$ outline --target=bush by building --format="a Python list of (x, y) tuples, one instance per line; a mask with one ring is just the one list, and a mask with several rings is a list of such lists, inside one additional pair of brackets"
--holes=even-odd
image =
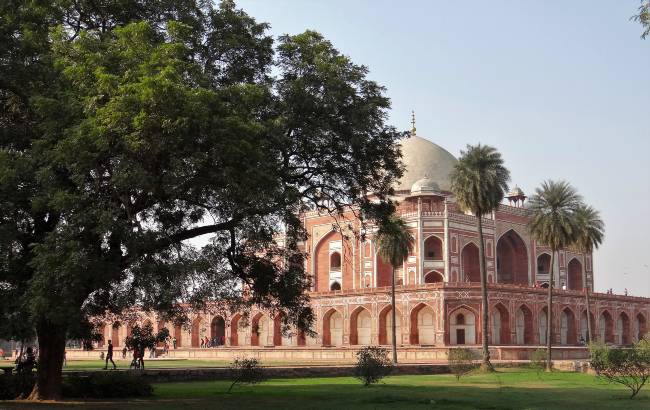
[(475, 352), (470, 349), (464, 348), (454, 348), (449, 350), (448, 357), (448, 364), (451, 371), (456, 377), (458, 381), (462, 375), (463, 376), (469, 373), (478, 367), (478, 363), (476, 363), (478, 356)]
[(590, 361), (592, 368), (597, 372), (598, 376), (607, 380), (611, 383), (617, 383), (626, 386), (631, 390), (631, 398), (634, 398), (644, 386), (650, 377), (650, 338), (646, 337), (636, 343), (630, 348), (613, 348), (603, 344), (590, 344)]
[(266, 380), (265, 372), (258, 359), (254, 358), (237, 358), (230, 364), (230, 371), (232, 383), (227, 392), (230, 393), (234, 386), (238, 384), (247, 384), (251, 385), (260, 383)]
[(388, 356), (388, 350), (384, 348), (376, 346), (369, 346), (361, 348), (356, 354), (357, 360), (355, 371), (355, 377), (361, 381), (365, 387), (378, 382), (389, 374), (392, 370), (392, 363)]

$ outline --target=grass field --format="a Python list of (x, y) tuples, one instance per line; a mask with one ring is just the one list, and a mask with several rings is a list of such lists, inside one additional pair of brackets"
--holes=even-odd
[[(51, 402), (40, 406), (29, 405), (29, 408), (47, 408), (65, 406), (77, 408), (124, 409), (133, 408), (156, 409), (219, 409), (254, 410), (298, 409), (305, 410), (336, 409), (392, 409), (569, 409), (573, 410), (622, 409), (628, 410), (650, 409), (650, 392), (643, 392), (634, 400), (628, 400), (628, 391), (622, 387), (608, 384), (590, 375), (571, 373), (538, 374), (534, 371), (518, 369), (500, 369), (498, 373), (469, 375), (457, 382), (452, 375), (410, 376), (399, 376), (387, 378), (384, 383), (366, 388), (353, 378), (284, 379), (271, 380), (260, 385), (236, 387), (231, 394), (225, 394), (229, 383), (220, 381), (155, 384), (154, 396), (148, 399), (116, 401), (101, 401), (68, 403), (54, 406)], [(0, 403), (0, 408), (27, 408), (23, 403)]]

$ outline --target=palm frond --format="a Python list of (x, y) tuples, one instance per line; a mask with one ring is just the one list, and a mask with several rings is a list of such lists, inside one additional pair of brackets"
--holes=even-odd
[(604, 223), (600, 216), (599, 212), (592, 207), (584, 204), (576, 208), (577, 230), (578, 228), (576, 243), (580, 250), (586, 253), (589, 253), (598, 248), (603, 241), (604, 237)]
[(582, 198), (572, 186), (564, 181), (555, 181), (549, 180), (542, 183), (541, 187), (537, 188), (535, 193), (529, 200), (529, 208), (534, 212), (528, 227), (537, 241), (549, 246), (555, 250), (571, 245), (578, 240), (579, 228), (576, 213), (577, 209), (582, 205)]
[(475, 214), (486, 214), (497, 208), (503, 199), (508, 189), (508, 183), (510, 179), (510, 171), (505, 167), (501, 154), (493, 147), (479, 144), (475, 146), (467, 145), (467, 151), (462, 151), (459, 160), (451, 174), (451, 189), (455, 196), (458, 203), (463, 209), (471, 211)]
[(408, 230), (408, 226), (404, 220), (397, 216), (393, 215), (387, 220), (380, 224), (379, 228), (375, 236), (375, 242), (378, 249), (378, 255), (384, 260), (389, 262), (394, 267), (399, 267), (408, 257), (414, 238)]

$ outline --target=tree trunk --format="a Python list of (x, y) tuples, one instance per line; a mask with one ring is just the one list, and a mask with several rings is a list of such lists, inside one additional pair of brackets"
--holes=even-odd
[(589, 292), (589, 288), (588, 284), (585, 283), (585, 296), (586, 300), (587, 320), (587, 343), (591, 343), (593, 335), (592, 334), (591, 326), (590, 303)]
[(548, 295), (547, 308), (547, 356), (546, 371), (551, 373), (552, 369), (552, 357), (553, 331), (552, 322), (553, 312), (553, 301), (552, 303), (553, 298), (554, 270), (555, 255), (556, 251), (552, 249), (550, 272), (549, 273), (550, 278), (549, 279)]
[(490, 361), (490, 355), (488, 341), (488, 325), (489, 315), (487, 281), (487, 276), (485, 258), (485, 254), (482, 221), (482, 215), (477, 212), (479, 243), (479, 261), (481, 285), (482, 303), (482, 318), (481, 322), (482, 330), (482, 340), (483, 360), (480, 368), (484, 371), (495, 371)]
[(391, 326), (392, 330), (392, 356), (393, 364), (397, 364), (398, 360), (397, 359), (397, 350), (396, 327), (396, 313), (395, 290), (395, 267), (393, 267), (392, 270), (391, 296), (391, 308), (392, 322)]
[(36, 384), (27, 400), (57, 400), (61, 399), (61, 389), (63, 360), (65, 348), (65, 330), (53, 325), (45, 324), (41, 324), (37, 329), (39, 348), (37, 375)]

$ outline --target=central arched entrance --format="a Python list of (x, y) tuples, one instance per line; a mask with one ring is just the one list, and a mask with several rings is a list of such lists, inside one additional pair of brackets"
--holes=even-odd
[(508, 284), (528, 284), (528, 256), (525, 244), (521, 238), (514, 230), (510, 230), (500, 237), (497, 243), (497, 282)]
[(461, 308), (452, 312), (450, 316), (450, 345), (474, 345), (476, 342), (476, 318), (473, 312), (465, 308)]

